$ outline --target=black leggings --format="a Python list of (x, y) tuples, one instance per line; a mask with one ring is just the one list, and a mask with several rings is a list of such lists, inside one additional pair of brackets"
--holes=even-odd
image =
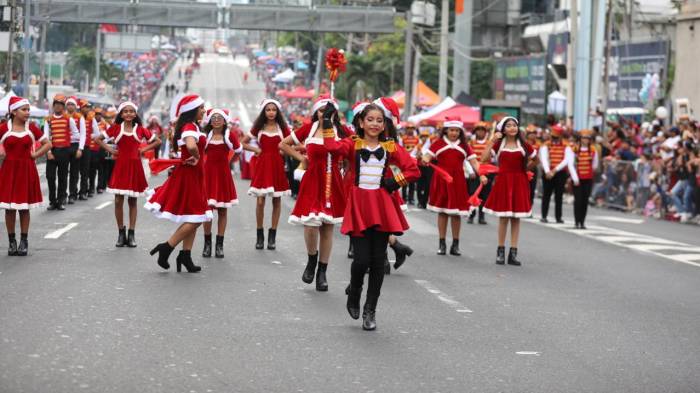
[(369, 276), (367, 294), (367, 299), (372, 298), (376, 299), (379, 297), (384, 277), (384, 262), (386, 258), (389, 233), (376, 231), (375, 229), (367, 229), (364, 233), (364, 237), (351, 237), (351, 241), (354, 249), (354, 258), (351, 267), (351, 278), (350, 285), (354, 288), (362, 288), (365, 274), (369, 267)]
[(588, 205), (588, 200), (591, 194), (592, 188), (593, 179), (581, 179), (579, 185), (573, 187), (574, 201), (574, 214), (576, 223), (584, 224), (587, 213)]

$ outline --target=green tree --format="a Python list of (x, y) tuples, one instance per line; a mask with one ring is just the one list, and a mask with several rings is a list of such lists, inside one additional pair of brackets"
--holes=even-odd
[[(95, 72), (95, 49), (81, 46), (73, 46), (68, 52), (66, 70), (73, 80), (79, 80), (84, 77), (85, 72), (89, 75), (90, 79), (94, 78)], [(112, 78), (120, 78), (124, 75), (121, 70), (114, 66), (105, 62), (104, 59), (101, 59), (100, 72), (102, 78), (108, 80)]]
[(488, 99), (493, 98), (493, 93), (492, 89), (493, 83), (493, 75), (495, 67), (495, 63), (491, 60), (485, 60), (483, 61), (472, 61), (470, 64), (470, 95), (478, 100), (483, 99)]

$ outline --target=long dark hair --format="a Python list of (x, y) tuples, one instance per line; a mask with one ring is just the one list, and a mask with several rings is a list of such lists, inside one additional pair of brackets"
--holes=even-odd
[[(519, 128), (519, 124), (514, 118), (510, 118), (504, 122), (502, 127), (500, 131), (498, 131), (502, 133), (504, 139), (506, 138), (505, 129), (509, 122), (514, 122), (516, 127), (518, 131), (516, 135), (516, 139), (520, 144), (522, 148), (525, 153), (525, 156), (523, 162), (523, 170), (527, 172), (529, 158), (526, 147), (530, 144), (526, 142), (526, 138), (523, 132)], [(502, 144), (506, 143), (503, 140)], [(500, 147), (503, 148), (503, 146)]]
[(386, 141), (391, 139), (396, 140), (396, 128), (391, 119), (387, 118), (384, 114), (383, 110), (375, 104), (368, 104), (358, 115), (354, 117), (353, 122), (354, 128), (355, 126), (356, 133), (360, 138), (364, 138), (364, 129), (360, 125), (360, 120), (364, 120), (368, 113), (373, 110), (377, 111), (383, 115), (385, 131), (379, 135), (379, 141)]
[[(460, 135), (458, 139), (460, 142), (460, 144), (467, 144), (467, 140), (465, 130), (462, 128), (460, 128)], [(447, 130), (452, 127), (442, 127), (439, 132), (439, 136), (440, 138), (444, 137), (447, 133)]]
[[(344, 138), (347, 136), (345, 131), (345, 127), (341, 124), (338, 114), (336, 112), (336, 114), (332, 119), (333, 126), (334, 126), (337, 131), (339, 139), (340, 138)], [(319, 121), (318, 118), (319, 111), (318, 110), (313, 113), (313, 114), (311, 119), (312, 123)], [(353, 126), (355, 123), (355, 119), (353, 119)]]
[(273, 103), (267, 103), (261, 110), (259, 114), (255, 120), (251, 129), (251, 134), (256, 137), (257, 137), (259, 131), (263, 129), (267, 121), (267, 118), (265, 113), (267, 105), (271, 104), (275, 106), (277, 110), (275, 120), (284, 135), (288, 133), (289, 128), (287, 123), (283, 115), (280, 107)]
[(183, 113), (179, 116), (175, 125), (173, 141), (174, 141), (173, 146), (174, 151), (177, 153), (179, 149), (178, 142), (181, 137), (182, 133), (182, 129), (186, 124), (191, 123), (195, 123), (199, 111), (199, 107)]

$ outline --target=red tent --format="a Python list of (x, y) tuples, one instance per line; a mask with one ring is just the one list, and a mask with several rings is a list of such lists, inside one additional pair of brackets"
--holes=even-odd
[(275, 94), (280, 97), (289, 97), (287, 96), (289, 92), (289, 91), (282, 89), (276, 91)]
[(474, 126), (474, 124), (480, 121), (480, 114), (479, 110), (468, 106), (458, 104), (448, 109), (438, 113), (429, 118), (424, 120), (425, 123), (435, 126), (444, 121), (446, 117), (458, 118), (463, 122), (465, 127), (470, 128)]
[(286, 94), (286, 97), (292, 99), (298, 98), (301, 99), (309, 99), (313, 98), (314, 94), (308, 90), (300, 86), (297, 86), (296, 88)]

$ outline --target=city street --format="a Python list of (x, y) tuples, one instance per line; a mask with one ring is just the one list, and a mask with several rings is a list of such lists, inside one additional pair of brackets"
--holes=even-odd
[[(438, 240), (435, 213), (410, 207), (407, 216), (412, 228), (400, 239), (416, 250), (403, 267), (386, 277), (377, 311), (378, 330), (368, 333), (346, 313), (344, 289), (350, 278), (350, 261), (346, 256), (348, 241), (337, 229), (328, 273), (330, 292), (322, 293), (300, 281), (306, 258), (302, 229), (286, 222), (295, 200), (284, 197), (276, 251), (255, 251), (255, 200), (245, 194), (249, 183), (235, 176), (240, 205), (230, 208), (224, 259), (202, 259), (202, 231), (198, 233), (192, 256), (204, 268), (200, 274), (175, 273), (173, 254), (170, 271), (162, 271), (147, 251), (174, 232), (175, 223), (157, 219), (141, 207), (145, 200), (140, 197), (135, 249), (113, 247), (117, 236), (112, 195), (103, 194), (58, 211), (32, 210), (29, 257), (7, 257), (4, 237), (0, 259), (0, 392), (483, 392), (697, 392), (700, 388), (700, 228), (601, 209), (589, 209), (588, 231), (573, 230), (572, 206), (565, 205), (565, 224), (544, 224), (528, 218), (522, 227), (519, 251), (525, 265), (519, 267), (495, 265), (497, 219), (487, 215), (488, 225), (462, 225), (461, 257), (436, 255)], [(247, 129), (257, 114), (265, 90), (252, 72), (245, 86), (242, 77), (248, 59), (204, 54), (190, 89), (215, 106), (230, 108)], [(148, 179), (152, 188), (166, 179), (163, 174)], [(165, 81), (177, 80), (176, 66)], [(270, 208), (266, 210), (265, 229), (269, 227)]]

